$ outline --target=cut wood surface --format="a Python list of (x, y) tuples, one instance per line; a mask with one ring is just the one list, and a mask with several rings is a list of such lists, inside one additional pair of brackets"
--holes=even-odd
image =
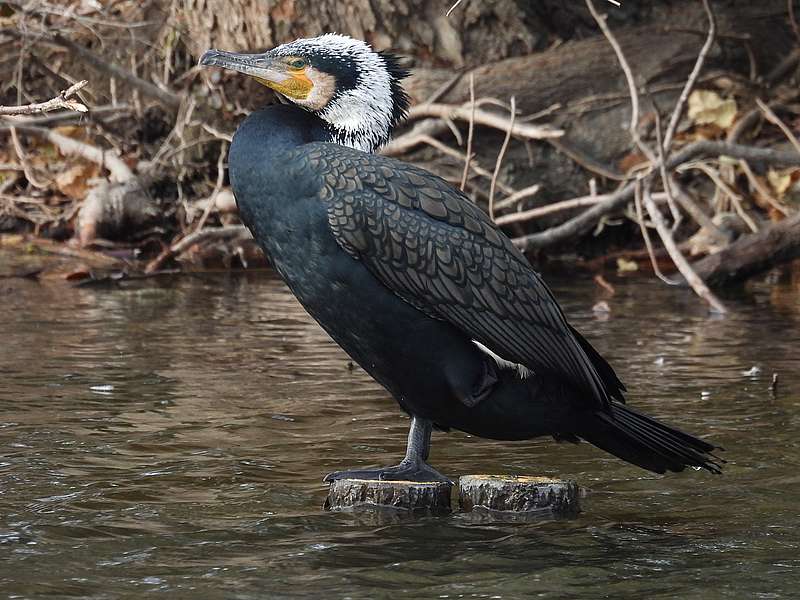
[(355, 479), (342, 479), (331, 482), (325, 508), (329, 510), (373, 505), (400, 509), (413, 510), (422, 509), (434, 511), (450, 511), (452, 486), (450, 483), (433, 482), (392, 481)]
[(459, 486), (459, 503), (462, 510), (470, 511), (477, 507), (498, 511), (515, 512), (528, 512), (546, 509), (558, 513), (574, 513), (580, 511), (579, 500), (580, 490), (576, 482), (545, 477), (514, 476), (504, 475), (469, 475), (460, 477)]

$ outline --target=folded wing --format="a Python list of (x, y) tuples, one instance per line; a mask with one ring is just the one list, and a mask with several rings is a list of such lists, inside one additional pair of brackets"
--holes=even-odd
[(547, 286), (523, 256), (478, 207), (444, 180), (412, 165), (378, 155), (368, 154), (334, 144), (314, 143), (298, 151), (297, 160), (308, 161), (319, 176), (319, 195), (327, 206), (330, 228), (339, 245), (362, 263), (395, 294), (430, 316), (447, 321), (506, 360), (524, 365), (539, 375), (555, 376), (586, 392), (587, 403), (607, 409), (611, 398), (622, 400), (623, 386), (610, 366), (568, 323)]

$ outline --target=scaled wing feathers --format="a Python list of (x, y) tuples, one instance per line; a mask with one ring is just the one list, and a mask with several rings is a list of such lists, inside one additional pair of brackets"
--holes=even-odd
[(367, 266), (379, 280), (406, 301), (430, 316), (448, 321), (507, 360), (520, 363), (536, 373), (560, 376), (587, 391), (587, 403), (607, 407), (611, 396), (622, 399), (621, 384), (605, 361), (596, 366), (599, 355), (587, 356), (582, 338), (577, 339), (545, 284), (523, 256), (478, 207), (443, 180), (412, 165), (333, 144), (317, 143), (306, 146), (302, 157), (321, 178), (320, 198), (327, 204), (330, 228), (340, 246)]

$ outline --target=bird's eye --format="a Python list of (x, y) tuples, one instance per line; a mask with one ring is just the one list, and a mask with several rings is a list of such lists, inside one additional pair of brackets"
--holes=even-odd
[(308, 64), (304, 58), (292, 58), (288, 63), (291, 68), (296, 69), (301, 69), (303, 68)]

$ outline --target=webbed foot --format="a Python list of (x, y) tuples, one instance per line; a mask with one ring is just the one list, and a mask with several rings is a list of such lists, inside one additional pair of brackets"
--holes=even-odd
[(437, 482), (453, 484), (452, 480), (443, 475), (426, 463), (421, 461), (404, 461), (397, 465), (383, 468), (337, 471), (327, 474), (323, 480), (327, 483), (342, 479), (356, 479), (394, 481)]

